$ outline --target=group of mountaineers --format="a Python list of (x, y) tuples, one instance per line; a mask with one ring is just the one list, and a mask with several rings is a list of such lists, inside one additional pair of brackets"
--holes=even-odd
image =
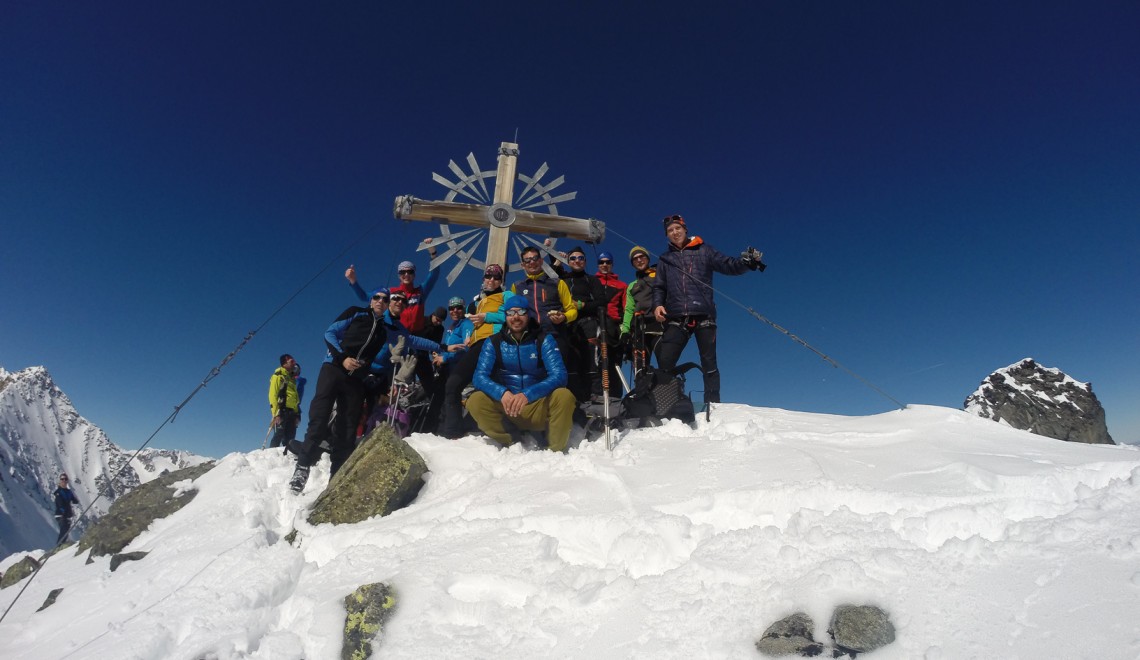
[[(596, 411), (621, 379), (621, 361), (631, 359), (633, 379), (649, 369), (649, 356), (656, 357), (658, 371), (672, 374), (689, 339), (695, 336), (703, 375), (705, 404), (720, 402), (720, 378), (716, 354), (716, 313), (712, 284), (713, 272), (732, 276), (764, 268), (760, 253), (750, 247), (738, 257), (726, 256), (690, 233), (683, 217), (673, 214), (662, 221), (669, 244), (654, 266), (648, 250), (637, 245), (627, 254), (636, 276), (628, 285), (615, 273), (612, 253), (598, 252), (596, 274), (587, 273), (587, 256), (581, 246), (548, 258), (551, 275), (544, 267), (542, 250), (530, 245), (520, 253), (524, 277), (508, 284), (503, 264), (487, 264), (479, 291), (470, 302), (456, 296), (427, 316), (425, 304), (440, 275), (433, 269), (422, 285), (415, 285), (416, 265), (408, 260), (398, 265), (399, 285), (365, 291), (351, 265), (344, 275), (363, 306), (348, 307), (325, 331), (326, 356), (319, 373), (303, 440), (295, 440), (302, 396), (297, 390), (300, 368), (287, 353), (270, 380), (269, 397), (275, 432), (272, 446), (282, 446), (297, 456), (290, 488), (302, 492), (311, 468), (324, 452), (330, 455), (332, 474), (343, 465), (361, 437), (375, 425), (387, 422), (453, 439), (477, 430), (501, 445), (514, 444), (528, 431), (543, 433), (549, 450), (565, 451), (574, 424), (587, 425), (589, 411)], [(408, 415), (414, 392), (418, 397), (416, 415)], [(427, 238), (430, 257), (437, 253)]]

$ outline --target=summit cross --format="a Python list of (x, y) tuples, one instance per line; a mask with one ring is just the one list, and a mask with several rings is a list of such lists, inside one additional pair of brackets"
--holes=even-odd
[[(434, 269), (453, 256), (460, 262), (452, 269), (447, 278), (449, 286), (467, 264), (481, 269), (490, 264), (500, 264), (507, 270), (519, 270), (518, 264), (507, 265), (507, 253), (511, 231), (556, 237), (566, 237), (599, 244), (605, 237), (605, 224), (598, 220), (557, 215), (556, 202), (574, 199), (577, 193), (569, 193), (554, 197), (548, 193), (565, 181), (563, 176), (546, 185), (539, 181), (548, 169), (545, 162), (533, 177), (517, 174), (519, 152), (517, 143), (503, 142), (499, 147), (497, 171), (480, 171), (473, 154), (468, 156), (468, 163), (473, 171), (469, 176), (452, 160), (449, 168), (461, 180), (453, 182), (433, 172), (433, 179), (451, 190), (445, 200), (427, 201), (406, 194), (395, 199), (393, 214), (397, 220), (414, 220), (441, 223), (444, 233), (440, 238), (450, 246), (431, 261), (430, 268)], [(492, 204), (454, 202), (458, 194), (479, 201), (487, 192), (483, 179), (495, 177)], [(473, 258), (475, 250), (483, 238), (482, 229), (488, 229), (486, 261), (482, 263)], [(558, 257), (557, 253), (541, 242), (527, 239), (547, 255)], [(447, 226), (453, 224), (479, 228), (452, 234)], [(514, 193), (516, 179), (524, 182), (527, 186), (516, 201)], [(553, 213), (539, 213), (528, 209), (544, 205)], [(438, 243), (421, 244), (417, 251), (432, 248)], [(544, 268), (551, 272), (550, 267), (544, 262)]]

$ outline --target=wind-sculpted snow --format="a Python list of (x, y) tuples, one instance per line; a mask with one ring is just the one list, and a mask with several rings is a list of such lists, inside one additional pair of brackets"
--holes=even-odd
[[(293, 464), (274, 450), (231, 455), (191, 485), (199, 495), (176, 515), (157, 521), (127, 549), (151, 553), (110, 573), (105, 558), (54, 556), (0, 627), (0, 656), (7, 658), (338, 658), (344, 615), (341, 599), (361, 584), (381, 582), (394, 588), (398, 605), (381, 643), (384, 658), (755, 658), (754, 642), (772, 622), (799, 610), (824, 623), (839, 603), (874, 604), (890, 614), (898, 640), (867, 658), (1058, 657), (1116, 658), (1140, 655), (1140, 626), (1134, 613), (1140, 594), (1140, 453), (1131, 448), (1057, 442), (949, 409), (921, 406), (870, 417), (840, 417), (724, 404), (694, 430), (677, 422), (621, 435), (611, 455), (601, 442), (574, 447), (567, 455), (494, 447), (478, 437), (453, 442), (423, 434), (409, 439), (432, 469), (415, 503), (386, 517), (344, 526), (306, 524), (304, 512), (327, 482), (327, 462), (317, 465), (301, 497), (287, 492)], [(34, 614), (52, 588), (65, 587), (54, 606)], [(283, 540), (295, 526), (299, 533), (295, 546)], [(9, 603), (11, 589), (0, 592), (0, 607)]]

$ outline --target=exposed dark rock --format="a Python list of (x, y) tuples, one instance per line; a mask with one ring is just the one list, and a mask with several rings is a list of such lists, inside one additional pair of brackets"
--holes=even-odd
[(1057, 369), (1043, 367), (1029, 357), (1019, 362), (994, 372), (984, 380), (978, 390), (965, 400), (964, 408), (971, 413), (1008, 424), (1012, 427), (1055, 439), (1092, 444), (1115, 444), (1108, 432), (1103, 408), (1093, 391), (1091, 384), (1077, 381)]
[(110, 569), (112, 573), (118, 568), (120, 564), (126, 561), (137, 561), (147, 556), (148, 552), (142, 551), (136, 551), (132, 552), (115, 554), (111, 557), (110, 564)]
[(422, 457), (403, 440), (395, 436), (390, 427), (380, 425), (355, 450), (315, 502), (307, 521), (313, 524), (331, 522), (335, 524), (356, 523), (375, 516), (386, 515), (411, 503), (423, 485), (423, 476), (428, 470)]
[(839, 605), (833, 613), (828, 631), (835, 644), (834, 658), (848, 653), (852, 658), (858, 653), (873, 651), (895, 641), (895, 628), (884, 611), (874, 606)]
[(344, 599), (346, 610), (346, 618), (341, 655), (342, 660), (363, 660), (371, 656), (373, 641), (378, 638), (383, 628), (394, 612), (395, 602), (395, 594), (391, 588), (381, 583), (375, 583), (362, 586)]
[(769, 626), (760, 640), (756, 642), (756, 648), (761, 652), (771, 656), (777, 656), (800, 655), (806, 657), (812, 657), (820, 655), (824, 650), (823, 645), (815, 641), (813, 637), (814, 622), (807, 614), (800, 612), (789, 616)]
[(114, 503), (107, 514), (88, 529), (79, 542), (77, 554), (91, 548), (91, 557), (111, 555), (119, 552), (150, 526), (154, 520), (166, 517), (180, 509), (192, 500), (197, 491), (189, 491), (176, 498), (172, 484), (189, 479), (196, 479), (213, 468), (213, 461), (165, 474), (139, 487), (123, 496)]
[(28, 555), (18, 562), (9, 567), (0, 580), (0, 589), (6, 588), (19, 582), (36, 571), (40, 565), (32, 556)]
[(42, 606), (36, 610), (38, 611), (42, 611), (54, 604), (59, 596), (62, 592), (64, 588), (57, 588), (50, 591)]

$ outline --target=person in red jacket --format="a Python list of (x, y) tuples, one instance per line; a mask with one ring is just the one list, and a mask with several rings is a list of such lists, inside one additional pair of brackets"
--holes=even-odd
[[(439, 269), (430, 270), (427, 278), (422, 286), (415, 285), (416, 267), (412, 261), (403, 261), (397, 266), (400, 284), (391, 288), (392, 293), (400, 289), (407, 297), (407, 306), (401, 314), (399, 320), (406, 329), (413, 334), (419, 334), (426, 328), (425, 313), (426, 300), (439, 278)], [(359, 301), (368, 303), (368, 295), (358, 282), (355, 267), (351, 264), (344, 274)], [(433, 246), (429, 250), (429, 256), (435, 259), (437, 252)], [(432, 239), (428, 238), (423, 241), (430, 244)]]

